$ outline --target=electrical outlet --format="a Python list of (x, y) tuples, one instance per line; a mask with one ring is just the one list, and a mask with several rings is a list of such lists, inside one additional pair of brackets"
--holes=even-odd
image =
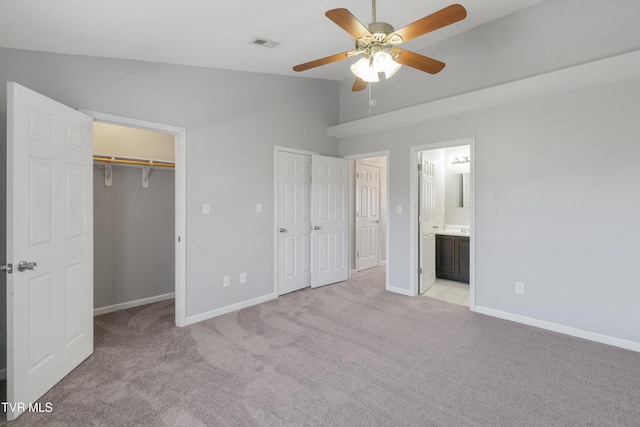
[(209, 215), (210, 213), (210, 204), (206, 203), (205, 202), (202, 206), (202, 211), (203, 215)]
[(246, 272), (242, 272), (244, 273), (240, 273), (239, 283), (246, 283), (247, 281), (247, 276)]
[(230, 285), (230, 277), (229, 275), (225, 275), (224, 277), (223, 275), (223, 286), (226, 287)]
[(525, 284), (522, 282), (515, 282), (515, 292), (518, 294), (524, 294), (525, 292)]

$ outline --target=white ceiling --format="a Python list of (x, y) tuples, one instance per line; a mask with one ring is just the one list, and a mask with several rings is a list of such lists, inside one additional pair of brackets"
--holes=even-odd
[[(323, 15), (328, 9), (345, 7), (365, 25), (371, 21), (371, 0), (247, 0), (243, 1), (189, 0), (1, 0), (0, 5), (0, 47), (136, 60), (287, 75), (299, 75), (325, 79), (340, 80), (350, 77), (349, 59), (300, 73), (292, 72), (292, 66), (352, 49), (355, 44), (351, 36)], [(541, 1), (537, 0), (457, 0), (467, 9), (468, 15), (465, 20), (405, 43), (402, 47), (415, 51)], [(387, 22), (397, 29), (451, 4), (450, 0), (377, 0), (377, 20)], [(270, 49), (250, 44), (256, 37), (281, 42), (278, 46)]]

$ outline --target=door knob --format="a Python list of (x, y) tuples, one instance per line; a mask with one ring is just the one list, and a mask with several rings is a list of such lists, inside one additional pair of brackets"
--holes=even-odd
[(36, 270), (37, 264), (38, 263), (34, 262), (20, 261), (18, 265), (18, 271), (23, 272), (21, 271), (30, 270)]
[(280, 233), (284, 233), (287, 232), (287, 229), (283, 228), (280, 228), (279, 231)]

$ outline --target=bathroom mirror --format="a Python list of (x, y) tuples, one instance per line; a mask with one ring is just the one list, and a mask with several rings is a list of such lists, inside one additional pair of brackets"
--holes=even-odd
[(465, 208), (469, 207), (470, 201), (470, 173), (459, 173), (452, 175), (453, 191), (453, 207)]

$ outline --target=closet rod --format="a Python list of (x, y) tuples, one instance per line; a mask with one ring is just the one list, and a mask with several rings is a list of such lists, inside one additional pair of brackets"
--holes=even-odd
[(109, 163), (119, 163), (137, 165), (141, 165), (159, 167), (164, 167), (173, 168), (176, 166), (172, 163), (159, 162), (151, 161), (131, 160), (107, 158), (101, 157), (93, 157), (93, 161), (97, 161)]

